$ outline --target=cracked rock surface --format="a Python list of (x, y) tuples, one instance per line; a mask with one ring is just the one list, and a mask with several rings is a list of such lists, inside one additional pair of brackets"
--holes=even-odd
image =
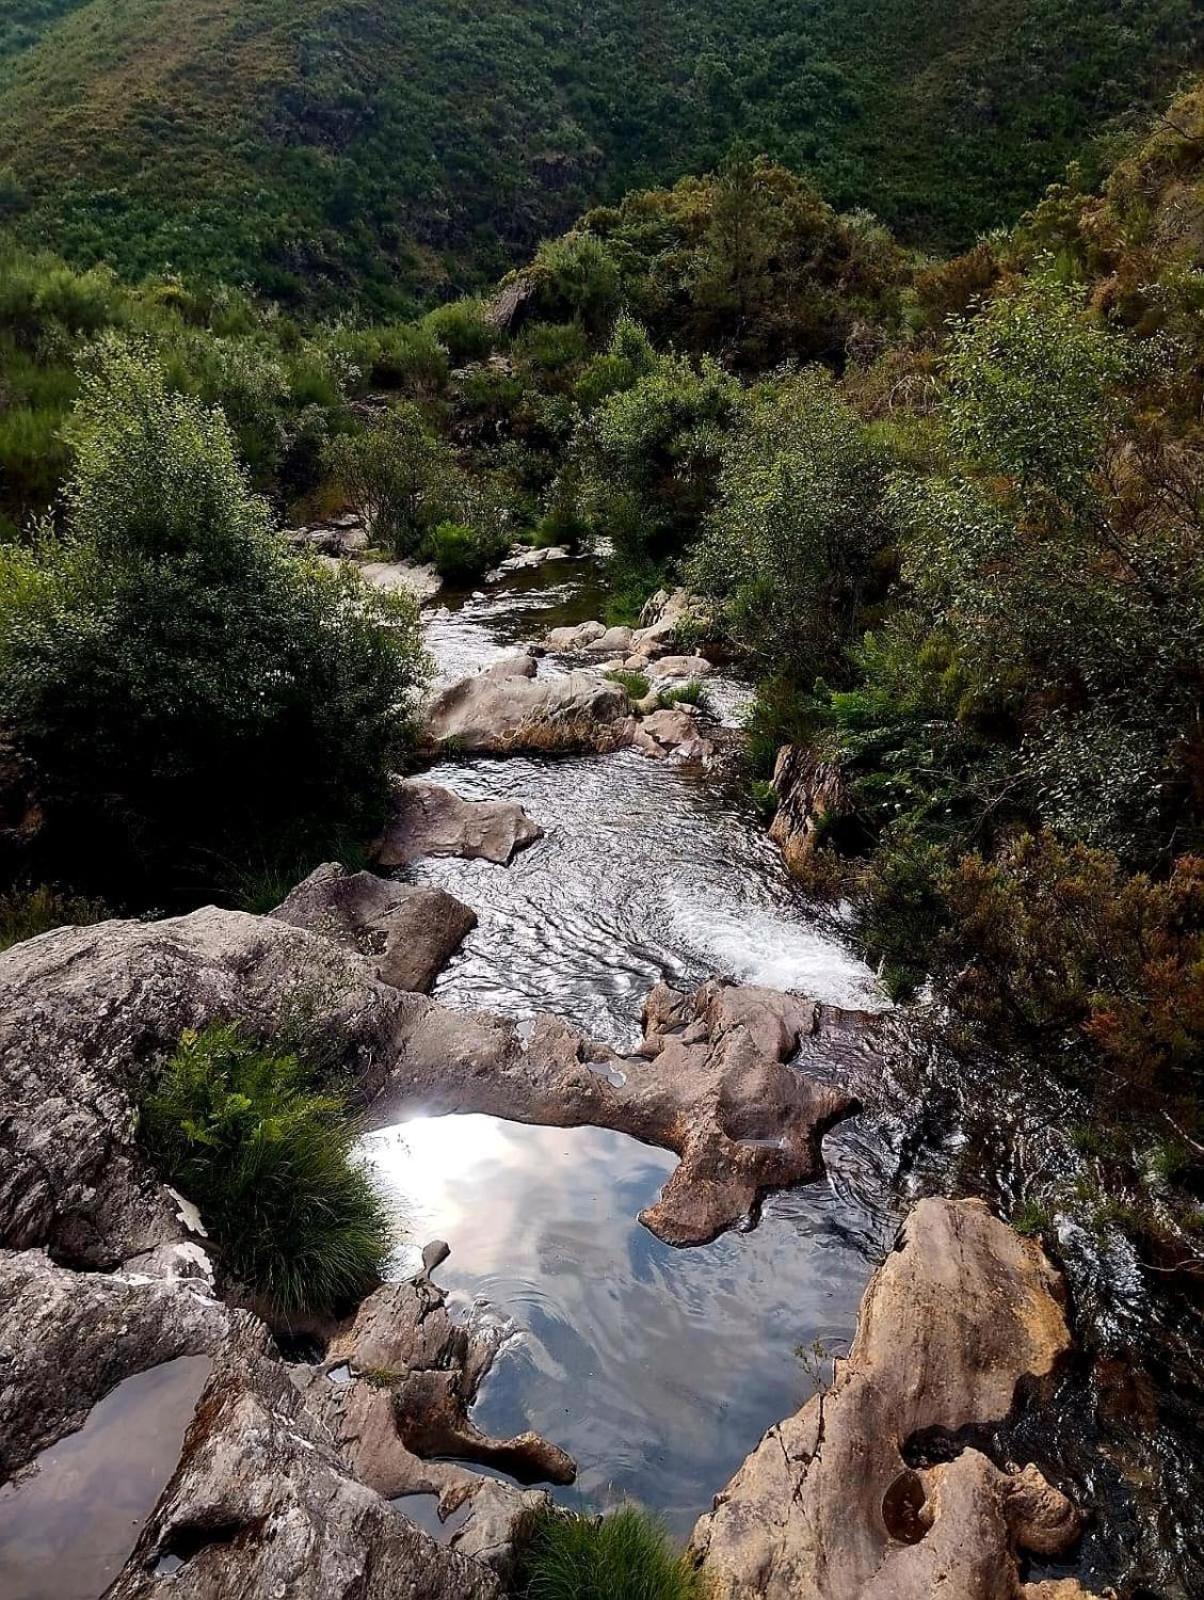
[(544, 832), (517, 803), (505, 801), (468, 801), (439, 785), (415, 779), (395, 782), (392, 817), (373, 849), (374, 864), (384, 868), (403, 867), (424, 856), (455, 856), (507, 865), (517, 852), (541, 838)]
[(348, 873), (339, 863), (331, 862), (318, 867), (269, 914), (275, 919), (326, 936), (370, 958), (380, 980), (401, 989), (428, 992), (445, 965), (477, 923), (476, 913), (442, 888), (389, 881), (368, 872)]
[(875, 1275), (863, 1299), (856, 1338), (847, 1360), (837, 1361), (832, 1386), (768, 1432), (694, 1530), (692, 1549), (720, 1600), (958, 1600), (1069, 1600), (1083, 1590), (1021, 1583), (1018, 1551), (1053, 1557), (1071, 1550), (1082, 1528), (1078, 1510), (1032, 1466), (1005, 1472), (970, 1441), (1039, 1392), (1070, 1347), (1061, 1281), (1036, 1244), (1019, 1237), (980, 1202), (925, 1199), (911, 1211), (892, 1254)]

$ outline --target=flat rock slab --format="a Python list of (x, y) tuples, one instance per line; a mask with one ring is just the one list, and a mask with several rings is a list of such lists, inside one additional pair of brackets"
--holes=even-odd
[(629, 701), (622, 687), (598, 673), (580, 669), (548, 677), (529, 677), (524, 670), (498, 676), (499, 666), (451, 685), (436, 696), (427, 713), (426, 741), (433, 747), (450, 746), (462, 752), (502, 755), (524, 753), (564, 753), (608, 750), (630, 742)]
[(324, 935), (370, 958), (380, 979), (400, 989), (427, 992), (447, 962), (478, 922), (474, 911), (447, 891), (433, 886), (407, 884), (380, 878), (369, 872), (347, 873), (340, 863), (325, 863), (294, 889), (270, 915), (277, 920)]
[(914, 1207), (890, 1256), (875, 1275), (863, 1299), (856, 1338), (847, 1360), (838, 1361), (831, 1387), (769, 1431), (694, 1530), (692, 1550), (720, 1600), (1019, 1600), (1051, 1591), (1020, 1586), (1017, 1550), (1050, 1557), (1068, 1552), (1083, 1526), (1077, 1510), (1032, 1467), (1007, 1472), (961, 1439), (1006, 1420), (1023, 1400), (1033, 1402), (1070, 1346), (1061, 1281), (1038, 1247), (997, 1220), (981, 1202), (928, 1199)]
[(387, 593), (405, 593), (422, 603), (434, 597), (442, 587), (442, 581), (433, 566), (409, 562), (365, 562), (358, 564), (357, 570), (370, 585)]
[(454, 856), (508, 864), (515, 854), (543, 836), (543, 831), (515, 801), (468, 801), (441, 786), (418, 779), (395, 783), (393, 816), (371, 854), (376, 865), (386, 868), (403, 867), (425, 856)]

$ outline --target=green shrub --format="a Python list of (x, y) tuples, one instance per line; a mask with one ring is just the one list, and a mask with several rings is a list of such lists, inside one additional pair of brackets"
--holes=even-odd
[(434, 529), (428, 544), (431, 559), (441, 577), (450, 582), (464, 584), (476, 580), (495, 565), (504, 552), (505, 542), (464, 524), (449, 521), (442, 523)]
[(420, 325), (422, 331), (445, 349), (451, 362), (456, 365), (483, 359), (490, 353), (497, 339), (497, 334), (486, 318), (484, 303), (475, 299), (461, 299), (436, 308), (427, 314)]
[(103, 920), (111, 914), (103, 902), (66, 893), (52, 886), (44, 885), (11, 889), (0, 896), (0, 951), (58, 927), (90, 924)]
[(676, 1553), (662, 1525), (632, 1505), (597, 1520), (550, 1511), (537, 1517), (522, 1562), (522, 1580), (517, 1591), (527, 1600), (705, 1600), (706, 1582), (693, 1570), (687, 1558)]
[(286, 1318), (305, 1313), (330, 1313), (370, 1289), (379, 1276), (391, 1240), (387, 1211), (367, 1172), (354, 1158), (356, 1127), (338, 1096), (316, 1090), (312, 1070), (296, 1054), (280, 1054), (254, 1044), (232, 1024), (186, 1033), (142, 1107), (141, 1136), (161, 1174), (195, 1204), (219, 1249), (223, 1272), (259, 1293), (274, 1314)]
[(374, 544), (383, 544), (401, 559), (414, 556), (429, 532), (453, 509), (462, 484), (450, 448), (429, 430), (419, 408), (409, 401), (376, 417), (365, 429), (333, 439), (326, 450), (326, 465), (364, 521)]
[(407, 705), (424, 669), (414, 605), (374, 595), (347, 567), (335, 572), (285, 552), (270, 532), (266, 504), (251, 494), (222, 414), (168, 390), (163, 369), (143, 346), (107, 341), (85, 375), (72, 432), (77, 462), (65, 496), (65, 533), (45, 525), (31, 545), (0, 547), (0, 717), (35, 776), (56, 871), (72, 882), (128, 888), (131, 875), (160, 873), (170, 861), (175, 886), (207, 856), (235, 857), (291, 830), (369, 829), (379, 824), (391, 772), (408, 747)]
[(605, 677), (619, 684), (633, 701), (643, 700), (650, 692), (651, 687), (649, 679), (640, 672), (617, 669), (606, 672)]
[(660, 691), (658, 697), (661, 709), (668, 709), (676, 705), (683, 704), (691, 705), (704, 712), (713, 712), (713, 706), (705, 686), (700, 680), (691, 680), (685, 683)]

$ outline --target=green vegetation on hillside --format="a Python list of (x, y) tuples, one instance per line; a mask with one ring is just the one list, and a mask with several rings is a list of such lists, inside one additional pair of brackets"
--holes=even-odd
[(837, 206), (869, 208), (912, 243), (957, 245), (1013, 218), (1109, 121), (1149, 102), (1173, 74), (1201, 60), (1198, 0), (825, 0), (787, 13), (763, 0), (688, 0), (653, 12), (631, 0), (532, 0), (520, 9), (470, 7), (461, 0), (215, 0), (84, 0), (76, 6), (23, 0), (9, 28), (7, 67), (0, 67), (0, 207), (31, 241), (48, 237), (74, 263), (108, 262), (130, 278), (172, 270), (253, 285), (271, 296), (335, 307), (351, 299), (396, 313), (420, 298), (488, 280), (594, 202), (717, 165), (738, 141), (810, 175)]

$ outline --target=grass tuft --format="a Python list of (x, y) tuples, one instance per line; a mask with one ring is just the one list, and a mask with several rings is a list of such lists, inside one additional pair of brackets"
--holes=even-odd
[(662, 690), (659, 695), (661, 709), (667, 709), (680, 704), (692, 705), (704, 713), (710, 713), (714, 709), (705, 685), (696, 679), (674, 687)]
[(0, 895), (0, 952), (58, 927), (91, 924), (104, 920), (113, 914), (102, 901), (71, 895), (48, 885), (12, 889)]
[(353, 1151), (357, 1130), (338, 1094), (318, 1091), (313, 1067), (297, 1055), (274, 1052), (247, 1039), (235, 1024), (186, 1032), (142, 1108), (142, 1137), (162, 1175), (198, 1206), (206, 1226), (219, 1247), (224, 1271), (260, 1294), (271, 1311), (285, 1319), (303, 1313), (327, 1314), (367, 1292), (378, 1279), (390, 1244), (390, 1225), (383, 1201)]
[(641, 701), (649, 694), (651, 686), (648, 678), (640, 672), (616, 669), (606, 672), (605, 677), (621, 686), (632, 701)]
[(628, 1506), (602, 1518), (586, 1518), (549, 1510), (534, 1518), (529, 1542), (522, 1558), (521, 1580), (516, 1591), (524, 1600), (704, 1600), (707, 1591), (703, 1579), (692, 1568), (686, 1557), (678, 1554), (662, 1524), (636, 1506)]

